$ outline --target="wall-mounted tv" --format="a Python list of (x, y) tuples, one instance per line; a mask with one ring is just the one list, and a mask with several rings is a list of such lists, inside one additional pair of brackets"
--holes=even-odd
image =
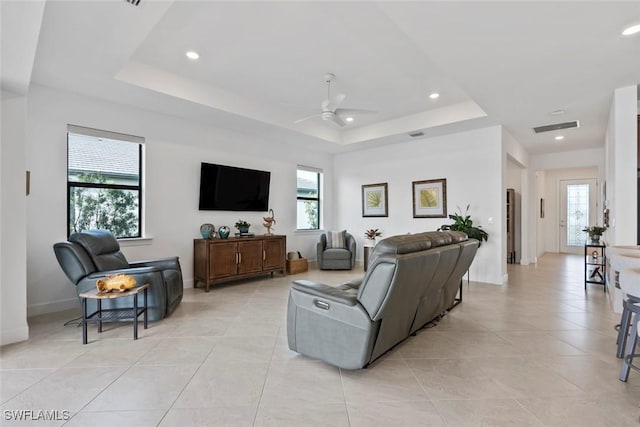
[(199, 203), (199, 210), (250, 211), (268, 211), (269, 201), (270, 172), (208, 163), (202, 162), (201, 169)]

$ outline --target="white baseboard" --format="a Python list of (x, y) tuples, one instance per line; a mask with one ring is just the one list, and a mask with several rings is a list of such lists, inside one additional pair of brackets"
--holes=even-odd
[(509, 278), (508, 274), (505, 274), (503, 275), (502, 284), (507, 284), (508, 282), (508, 276)]
[(72, 298), (70, 299), (60, 300), (51, 302), (34, 304), (27, 306), (27, 317), (30, 317), (45, 314), (57, 312), (81, 307), (78, 298)]

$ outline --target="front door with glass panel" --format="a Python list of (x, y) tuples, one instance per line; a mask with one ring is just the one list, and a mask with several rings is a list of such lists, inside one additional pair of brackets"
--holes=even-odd
[(582, 230), (590, 225), (596, 225), (596, 214), (597, 210), (596, 189), (597, 183), (596, 179), (584, 179), (580, 180), (560, 180), (560, 215), (559, 222), (560, 244), (560, 252), (582, 254), (584, 249), (584, 245), (587, 239), (588, 235)]

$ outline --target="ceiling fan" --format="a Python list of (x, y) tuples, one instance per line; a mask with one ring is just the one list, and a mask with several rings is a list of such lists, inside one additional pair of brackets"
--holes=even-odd
[(342, 93), (337, 95), (332, 100), (331, 95), (331, 83), (335, 76), (333, 73), (328, 73), (324, 75), (324, 77), (327, 84), (327, 98), (321, 104), (321, 112), (319, 113), (296, 120), (294, 123), (299, 123), (310, 119), (319, 117), (325, 121), (331, 121), (341, 127), (345, 126), (345, 118), (352, 115), (363, 114), (373, 114), (377, 113), (376, 111), (361, 109), (352, 109), (338, 108), (341, 103), (346, 99), (346, 95)]

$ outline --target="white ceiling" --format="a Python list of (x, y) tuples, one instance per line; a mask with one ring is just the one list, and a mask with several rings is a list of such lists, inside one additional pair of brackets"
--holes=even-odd
[[(162, 1), (142, 0), (138, 8), (121, 0), (105, 1), (47, 1), (31, 81), (175, 115), (184, 116), (246, 132), (267, 133), (292, 141), (299, 140), (332, 152), (409, 140), (408, 132), (421, 130), (428, 136), (500, 123), (533, 154), (602, 146), (614, 89), (640, 83), (640, 34), (623, 38), (621, 29), (640, 21), (640, 2), (519, 2), (276, 2)], [(342, 107), (378, 110), (379, 114), (359, 117), (343, 129), (317, 118), (297, 124), (293, 121), (320, 111), (320, 102), (327, 97), (323, 75), (328, 72), (337, 74), (331, 92), (348, 94)], [(531, 127), (579, 119), (581, 128), (564, 131), (565, 141), (554, 141), (555, 133), (535, 135)], [(195, 62), (184, 57), (187, 50), (197, 50), (201, 58)], [(432, 90), (441, 93), (439, 100), (428, 99)], [(565, 109), (565, 115), (551, 116), (550, 111)]]

